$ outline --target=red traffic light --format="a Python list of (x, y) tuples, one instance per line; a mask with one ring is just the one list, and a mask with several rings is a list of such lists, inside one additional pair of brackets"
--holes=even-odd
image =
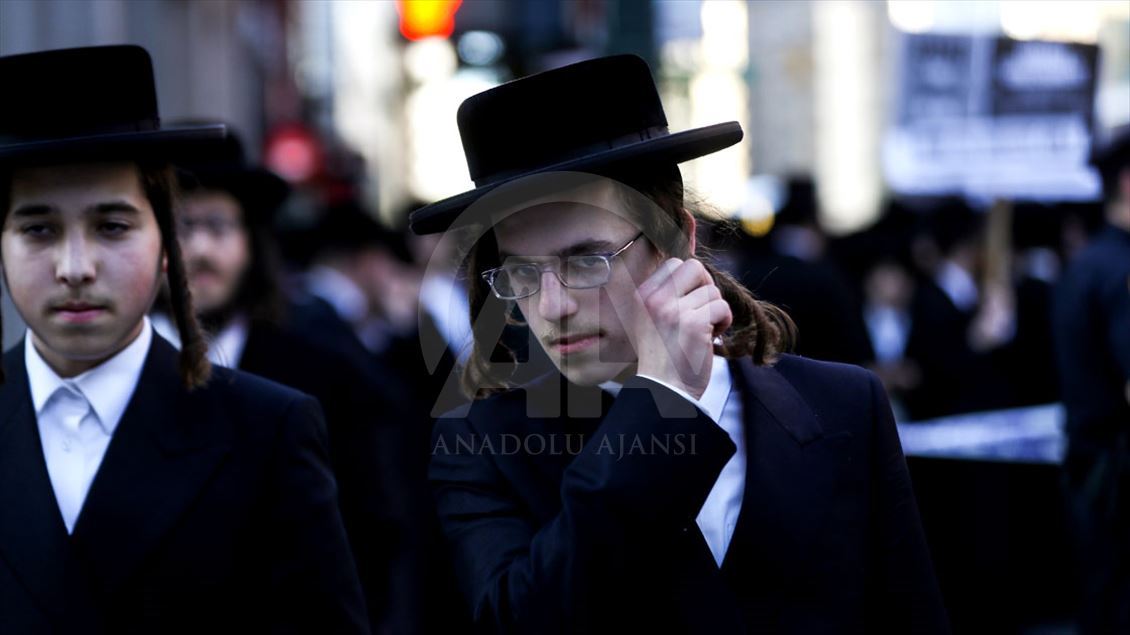
[(397, 0), (397, 9), (400, 16), (400, 32), (409, 40), (418, 40), (433, 36), (448, 37), (453, 33), (455, 22), (454, 18), (463, 0)]

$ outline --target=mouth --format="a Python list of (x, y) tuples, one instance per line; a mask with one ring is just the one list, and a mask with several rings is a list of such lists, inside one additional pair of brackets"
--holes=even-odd
[(579, 352), (590, 348), (596, 344), (600, 337), (600, 332), (586, 333), (574, 334), (560, 337), (550, 341), (550, 348), (561, 355), (567, 355)]
[(107, 310), (106, 306), (84, 303), (66, 303), (52, 308), (52, 313), (58, 316), (64, 321), (71, 323), (84, 323), (95, 319), (105, 313)]
[(211, 280), (219, 277), (215, 271), (208, 269), (197, 269), (188, 271), (188, 278), (195, 280)]

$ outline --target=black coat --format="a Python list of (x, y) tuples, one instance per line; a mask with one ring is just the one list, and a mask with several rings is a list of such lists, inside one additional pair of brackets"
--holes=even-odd
[(337, 504), (335, 483), (328, 465), (324, 424), (317, 403), (306, 395), (247, 374), (216, 368), (208, 386), (188, 393), (179, 381), (176, 350), (155, 335), (140, 380), (110, 443), (71, 537), (67, 534), (49, 480), (29, 390), (22, 344), (3, 356), (7, 380), (0, 388), (0, 632), (27, 635), (54, 633), (368, 633), (364, 603)]
[[(544, 633), (946, 633), (948, 629), (902, 452), (885, 394), (875, 376), (859, 368), (785, 355), (775, 367), (755, 367), (747, 358), (730, 364), (742, 401), (748, 460), (742, 511), (721, 569), (717, 566), (694, 520), (722, 468), (736, 449), (726, 433), (685, 400), (651, 380), (632, 378), (615, 400), (605, 399), (606, 415), (583, 419), (575, 413), (601, 411), (597, 389), (568, 386), (560, 401), (572, 415), (527, 416), (527, 393), (534, 408), (558, 402), (554, 395), (563, 382), (550, 380), (475, 403), (467, 414), (438, 421), (430, 475), (445, 533), (453, 545), (459, 579), (483, 632)], [(629, 447), (637, 434), (652, 450), (619, 452), (621, 438)], [(568, 439), (585, 433), (583, 450)]]
[(419, 633), (424, 619), (423, 574), (428, 555), (418, 539), (433, 515), (428, 501), (423, 468), (415, 469), (416, 456), (426, 457), (426, 439), (415, 445), (409, 439), (418, 427), (425, 436), (430, 428), (408, 414), (395, 378), (381, 367), (359, 368), (353, 359), (316, 342), (321, 332), (301, 334), (268, 322), (252, 321), (238, 366), (244, 370), (314, 396), (322, 406), (327, 423), (331, 464), (338, 483), (342, 515), (362, 585), (373, 632), (386, 628), (395, 633)]
[(1092, 454), (1114, 447), (1118, 435), (1130, 435), (1130, 405), (1126, 391), (1130, 376), (1130, 232), (1109, 225), (1070, 263), (1056, 290), (1055, 319), (1056, 348), (1063, 400), (1067, 411), (1067, 428), (1073, 452)]

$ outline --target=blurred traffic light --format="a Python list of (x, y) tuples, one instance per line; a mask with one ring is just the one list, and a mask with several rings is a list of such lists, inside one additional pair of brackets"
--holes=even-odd
[(402, 34), (408, 39), (413, 41), (435, 36), (446, 38), (453, 34), (455, 22), (454, 18), (463, 0), (397, 0), (397, 8), (400, 18), (399, 27)]

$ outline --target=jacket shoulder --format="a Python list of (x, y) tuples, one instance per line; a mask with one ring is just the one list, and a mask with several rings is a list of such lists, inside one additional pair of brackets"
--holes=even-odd
[(281, 414), (291, 408), (296, 403), (314, 399), (305, 393), (257, 375), (239, 370), (215, 366), (209, 381), (202, 387), (190, 393), (194, 398), (208, 400), (218, 400), (242, 409), (252, 409), (264, 415)]
[(882, 414), (876, 409), (887, 408), (885, 401), (876, 398), (883, 392), (881, 383), (873, 372), (855, 365), (817, 360), (793, 355), (782, 355), (773, 368), (787, 381), (824, 425), (833, 430), (851, 430), (858, 434), (870, 426), (873, 419)]
[(773, 367), (787, 379), (806, 382), (839, 382), (846, 381), (868, 383), (873, 375), (871, 371), (856, 365), (844, 363), (819, 360), (791, 354), (782, 354)]

